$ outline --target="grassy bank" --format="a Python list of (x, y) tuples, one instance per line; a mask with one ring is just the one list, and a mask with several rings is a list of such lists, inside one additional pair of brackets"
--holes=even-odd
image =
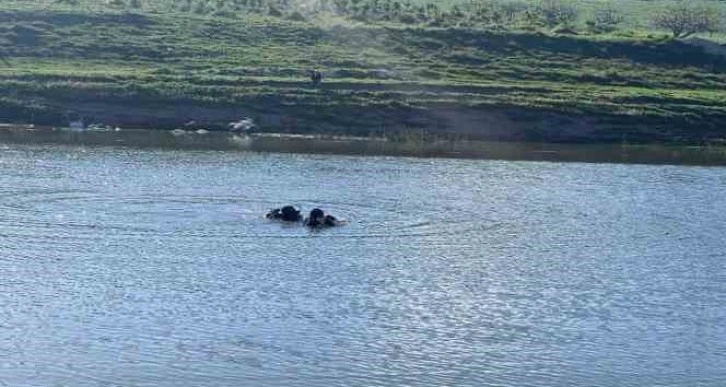
[[(146, 2), (133, 9), (106, 6), (100, 2), (9, 1), (0, 6), (0, 52), (6, 60), (0, 63), (0, 121), (61, 125), (77, 117), (118, 126), (175, 128), (193, 119), (207, 128), (221, 128), (245, 115), (254, 119), (262, 131), (399, 136), (422, 130), (435, 136), (514, 141), (585, 142), (709, 142), (723, 139), (726, 120), (726, 55), (712, 45), (705, 49), (697, 42), (669, 39), (665, 33), (636, 30), (608, 34), (556, 33), (546, 30), (505, 30), (475, 26), (437, 26), (396, 21), (358, 21), (335, 14), (305, 18), (257, 13), (200, 14), (168, 6), (169, 2)], [(305, 71), (319, 67), (325, 76), (321, 88), (312, 88)]]

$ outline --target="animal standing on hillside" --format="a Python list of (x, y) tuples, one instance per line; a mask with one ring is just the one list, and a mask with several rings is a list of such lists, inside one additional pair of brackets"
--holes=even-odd
[(313, 88), (314, 87), (316, 87), (321, 83), (322, 79), (322, 73), (316, 69), (312, 69), (314, 70), (310, 70), (310, 76)]

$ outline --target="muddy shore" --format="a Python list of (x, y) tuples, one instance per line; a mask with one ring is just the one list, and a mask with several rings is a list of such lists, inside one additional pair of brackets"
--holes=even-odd
[(132, 129), (92, 130), (77, 131), (47, 127), (0, 125), (0, 142), (6, 150), (17, 145), (41, 145), (46, 144), (85, 147), (105, 146), (181, 150), (205, 150), (354, 155), (359, 156), (394, 156), (546, 161), (563, 162), (586, 162), (701, 165), (726, 165), (726, 147), (717, 145), (690, 146), (659, 144), (588, 144), (486, 141), (470, 140), (428, 140), (424, 137), (394, 140), (378, 137), (361, 137), (275, 133), (262, 133), (244, 134), (221, 131), (193, 130), (162, 130)]
[(300, 104), (284, 105), (259, 100), (242, 106), (156, 103), (119, 105), (100, 101), (58, 106), (53, 110), (42, 114), (13, 110), (0, 109), (0, 116), (4, 121), (25, 124), (31, 122), (38, 126), (68, 126), (71, 119), (66, 112), (71, 112), (86, 123), (101, 123), (112, 127), (167, 130), (180, 129), (190, 130), (227, 131), (230, 123), (247, 116), (255, 123), (257, 132), (276, 133), (384, 137), (395, 140), (423, 136), (430, 140), (455, 140), (595, 144), (619, 144), (625, 142), (635, 144), (667, 144), (690, 145), (719, 144), (724, 143), (723, 128), (726, 118), (716, 115), (699, 117), (695, 119), (652, 116), (634, 114), (628, 115), (594, 111), (589, 112), (502, 106), (477, 106), (443, 105), (413, 107), (404, 105), (368, 106), (334, 105), (321, 106)]

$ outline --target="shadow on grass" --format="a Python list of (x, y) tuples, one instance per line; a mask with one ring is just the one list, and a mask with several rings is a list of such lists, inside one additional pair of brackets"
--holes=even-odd
[(569, 57), (574, 60), (587, 58), (604, 59), (620, 59), (642, 64), (664, 67), (690, 67), (705, 68), (711, 71), (722, 72), (726, 71), (726, 57), (707, 53), (700, 47), (676, 40), (629, 40), (625, 41), (605, 40), (591, 40), (586, 38), (569, 36), (551, 36), (540, 34), (510, 33), (500, 33), (458, 28), (440, 29), (410, 29), (390, 30), (389, 35), (391, 39), (409, 47), (414, 47), (420, 50), (437, 52), (443, 48), (456, 47), (474, 47), (493, 55), (526, 56), (545, 58), (554, 56)]
[(151, 19), (145, 15), (134, 13), (87, 13), (51, 11), (2, 11), (0, 14), (0, 23), (5, 24), (17, 23), (31, 21), (38, 23), (44, 23), (52, 25), (56, 27), (66, 27), (75, 25), (92, 24), (110, 24), (129, 25), (139, 27), (146, 27), (152, 23)]

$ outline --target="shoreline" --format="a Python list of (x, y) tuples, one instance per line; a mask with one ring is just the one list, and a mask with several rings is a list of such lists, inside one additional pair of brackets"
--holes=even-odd
[(726, 146), (715, 145), (690, 146), (670, 144), (638, 144), (620, 143), (583, 144), (454, 140), (442, 140), (428, 141), (424, 138), (395, 141), (390, 139), (326, 135), (277, 133), (255, 133), (248, 135), (231, 132), (200, 130), (196, 131), (135, 129), (74, 131), (63, 129), (2, 124), (0, 128), (0, 145), (55, 145), (89, 147), (118, 147), (181, 150), (200, 150), (341, 155), (471, 159), (524, 161), (575, 162), (643, 164), (671, 164), (717, 166), (726, 166)]
[(42, 113), (19, 107), (12, 109), (0, 107), (0, 116), (5, 122), (32, 123), (39, 127), (50, 127), (69, 122), (68, 112), (83, 119), (87, 124), (96, 123), (113, 127), (153, 130), (193, 130), (228, 131), (230, 123), (249, 118), (261, 132), (272, 133), (356, 137), (379, 137), (398, 140), (423, 136), (434, 140), (598, 144), (619, 144), (624, 142), (636, 144), (711, 145), (726, 144), (722, 126), (726, 116), (704, 114), (695, 119), (688, 114), (672, 117), (644, 114), (625, 114), (594, 108), (589, 111), (560, 109), (551, 107), (530, 107), (496, 104), (470, 106), (453, 103), (426, 104), (414, 106), (397, 103), (364, 105), (348, 104), (343, 101), (332, 105), (319, 105), (307, 103), (286, 104), (281, 100), (252, 99), (241, 105), (225, 104), (175, 103), (169, 100), (148, 101), (144, 103), (125, 101), (66, 102)]

